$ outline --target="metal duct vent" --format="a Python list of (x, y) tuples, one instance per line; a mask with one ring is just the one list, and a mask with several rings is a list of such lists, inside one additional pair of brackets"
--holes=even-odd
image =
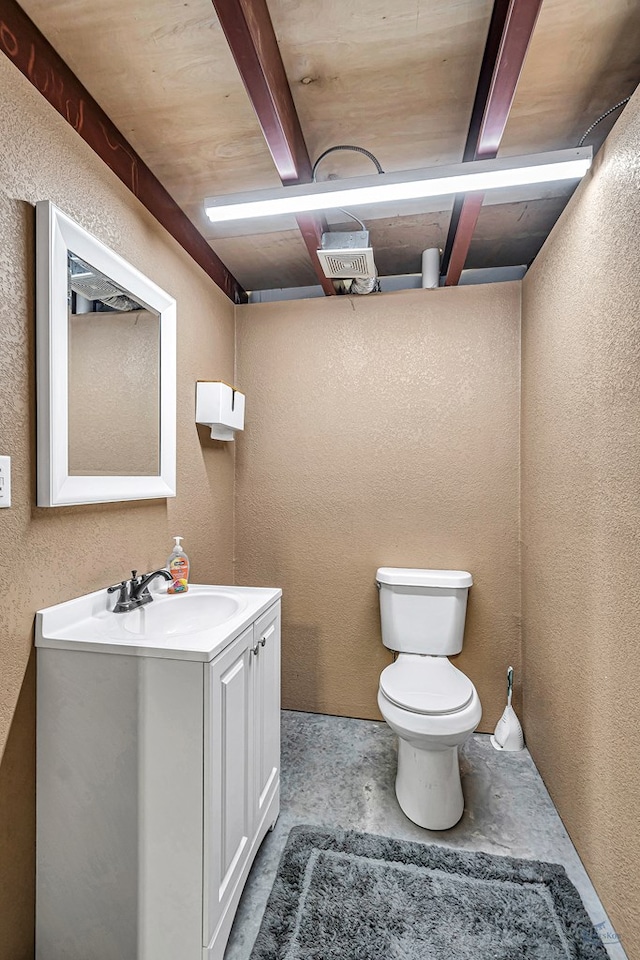
[(137, 311), (144, 308), (116, 284), (100, 272), (73, 253), (68, 252), (69, 284), (71, 290), (88, 301), (97, 302), (120, 312)]
[(377, 272), (373, 256), (373, 250), (369, 245), (369, 231), (359, 231), (357, 232), (336, 232), (323, 234), (322, 241), (322, 247), (318, 251), (318, 257), (326, 277), (339, 279), (376, 278)]

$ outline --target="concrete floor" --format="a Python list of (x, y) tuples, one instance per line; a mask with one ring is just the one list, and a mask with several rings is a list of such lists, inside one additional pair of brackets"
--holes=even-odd
[(275, 830), (267, 836), (257, 856), (240, 903), (224, 960), (248, 960), (290, 828), (298, 824), (337, 826), (397, 838), (504, 855), (561, 863), (578, 889), (594, 924), (604, 924), (600, 931), (613, 960), (625, 960), (625, 954), (527, 750), (511, 754), (495, 752), (487, 735), (474, 735), (461, 750), (462, 780), (466, 803), (463, 818), (453, 829), (441, 832), (427, 831), (410, 822), (398, 807), (394, 787), (396, 763), (395, 737), (385, 723), (284, 711), (282, 717), (281, 813)]

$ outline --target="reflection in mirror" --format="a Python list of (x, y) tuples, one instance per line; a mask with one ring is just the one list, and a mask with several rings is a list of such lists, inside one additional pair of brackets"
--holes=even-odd
[(157, 476), (160, 471), (160, 316), (76, 254), (68, 251), (69, 356), (68, 398), (69, 476)]

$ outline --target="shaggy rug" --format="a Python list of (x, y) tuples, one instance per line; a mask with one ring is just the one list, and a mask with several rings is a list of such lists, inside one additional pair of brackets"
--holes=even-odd
[(578, 893), (560, 865), (448, 849), (353, 832), (297, 827), (291, 830), (250, 960), (606, 960), (608, 955), (589, 919)]

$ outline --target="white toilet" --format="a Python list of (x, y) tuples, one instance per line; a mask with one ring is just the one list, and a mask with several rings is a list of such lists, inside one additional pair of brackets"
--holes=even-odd
[(383, 717), (399, 738), (396, 794), (402, 810), (415, 823), (429, 830), (443, 830), (454, 826), (462, 816), (464, 803), (459, 770), (458, 747), (470, 737), (480, 722), (482, 711), (480, 700), (472, 682), (447, 659), (462, 650), (468, 590), (472, 583), (472, 575), (464, 571), (434, 570), (383, 567), (378, 569), (376, 578), (380, 593), (382, 639), (385, 646), (397, 652), (397, 660), (383, 670), (380, 678), (378, 704)]

